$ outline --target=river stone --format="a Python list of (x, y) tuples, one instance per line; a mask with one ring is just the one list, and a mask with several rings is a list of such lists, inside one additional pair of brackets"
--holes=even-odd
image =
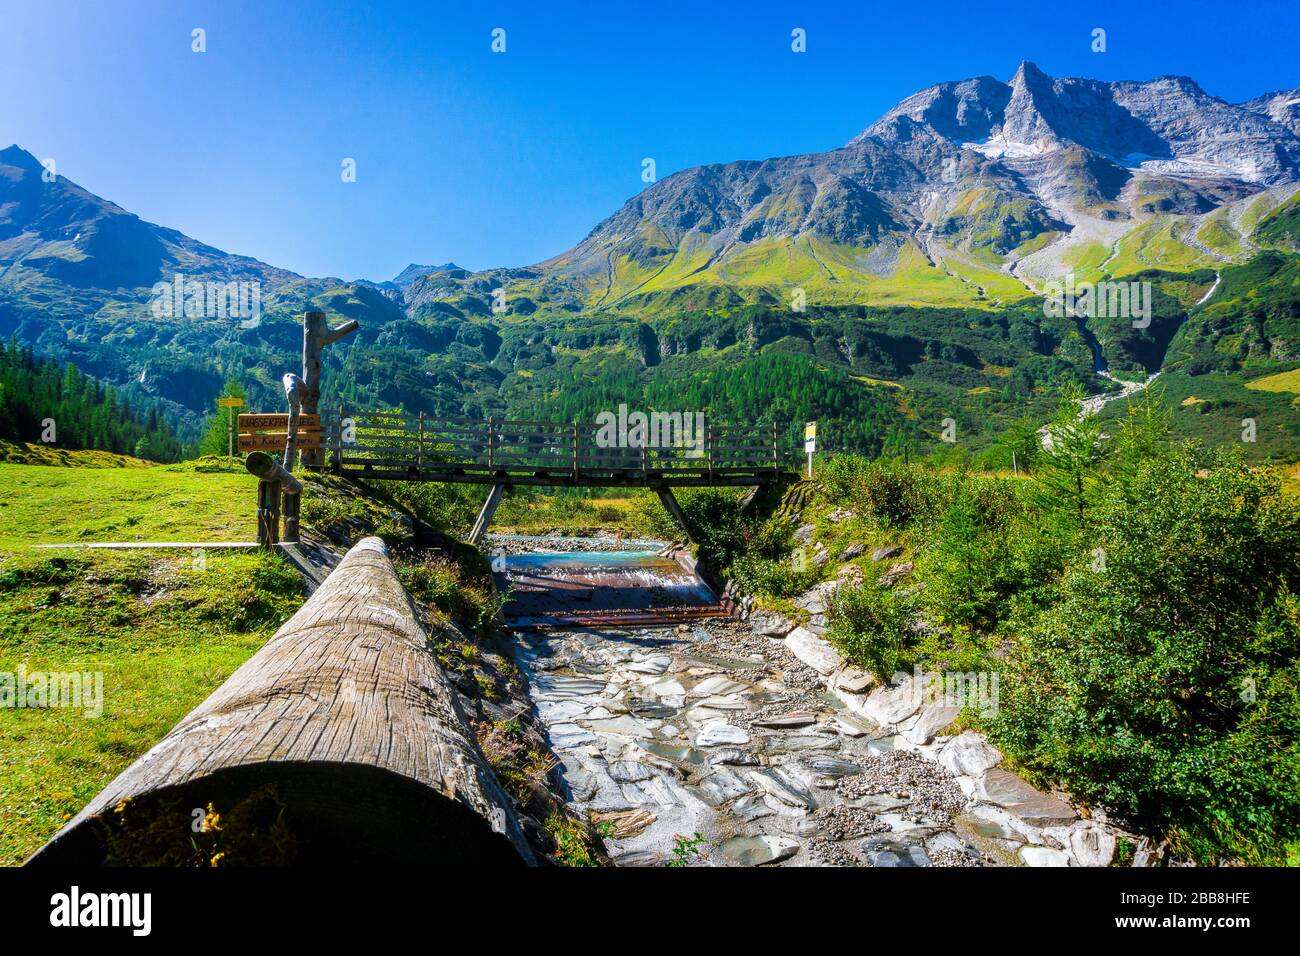
[(723, 765), (735, 765), (758, 766), (760, 761), (757, 756), (750, 751), (739, 748), (726, 748), (713, 751), (709, 757), (709, 763), (714, 766)]
[(597, 737), (591, 732), (571, 723), (558, 723), (547, 728), (547, 734), (554, 749), (570, 749), (594, 741)]
[(861, 765), (837, 758), (825, 756), (804, 758), (800, 761), (801, 765), (815, 774), (836, 779), (862, 773), (864, 769)]
[(1117, 842), (1114, 834), (1105, 828), (1094, 824), (1079, 824), (1069, 830), (1069, 848), (1075, 859), (1082, 866), (1102, 867), (1109, 866), (1114, 857)]
[(785, 640), (786, 647), (801, 661), (822, 675), (828, 675), (835, 671), (842, 663), (838, 653), (832, 645), (805, 628), (797, 628), (788, 634)]
[(902, 555), (904, 548), (900, 545), (893, 545), (876, 548), (872, 553), (871, 558), (872, 562), (878, 562)]
[(671, 657), (667, 655), (658, 655), (638, 661), (627, 666), (623, 669), (631, 672), (656, 676), (665, 672), (672, 661)]
[(721, 711), (741, 711), (749, 709), (748, 703), (735, 696), (713, 696), (700, 701), (696, 706)]
[(923, 689), (917, 679), (910, 677), (904, 677), (897, 686), (883, 686), (868, 696), (862, 706), (862, 713), (883, 726), (900, 723), (917, 712), (923, 702)]
[(960, 714), (960, 708), (939, 703), (934, 703), (922, 709), (916, 721), (903, 735), (909, 742), (918, 745), (928, 744), (938, 732), (951, 724)]
[(789, 776), (775, 769), (766, 768), (762, 770), (748, 771), (749, 778), (767, 794), (782, 804), (790, 807), (809, 811), (815, 809), (816, 804), (810, 792), (800, 783)]
[(623, 760), (625, 761), (615, 761), (609, 764), (609, 774), (616, 781), (622, 783), (631, 783), (651, 779), (654, 775), (650, 769), (639, 763)]
[(1067, 804), (1057, 798), (1044, 794), (1016, 775), (1000, 768), (994, 768), (987, 771), (981, 779), (979, 789), (982, 798), (1003, 807), (1032, 826), (1039, 828), (1060, 825), (1067, 825), (1077, 819), (1077, 813)]
[(758, 612), (751, 617), (749, 622), (753, 636), (782, 638), (791, 631), (795, 626), (793, 622), (781, 615), (770, 612)]
[(736, 681), (724, 675), (715, 675), (704, 679), (688, 691), (688, 697), (709, 697), (733, 694), (747, 689), (747, 685)]
[(1066, 867), (1070, 865), (1069, 856), (1063, 851), (1045, 847), (1025, 846), (1019, 850), (1019, 856), (1026, 866), (1035, 867)]
[(698, 795), (706, 803), (714, 807), (753, 791), (752, 787), (735, 774), (724, 769), (708, 775), (700, 780), (697, 786)]
[(658, 697), (673, 697), (680, 696), (685, 694), (685, 690), (681, 683), (674, 679), (668, 678), (649, 685), (648, 689)]
[(747, 744), (750, 740), (750, 735), (744, 730), (721, 721), (706, 725), (698, 734), (695, 741), (695, 747), (708, 747), (726, 744), (736, 745), (741, 744)]
[(767, 864), (790, 858), (798, 852), (800, 844), (794, 840), (772, 835), (737, 837), (723, 843), (720, 848), (722, 854), (744, 866), (755, 866)]
[(606, 681), (562, 675), (551, 675), (541, 674), (533, 680), (539, 696), (542, 700), (584, 697), (603, 693), (608, 685)]
[(911, 867), (927, 867), (932, 865), (922, 846), (914, 844), (906, 844), (894, 841), (867, 840), (863, 845), (864, 855), (871, 866), (896, 868)]
[(569, 721), (588, 712), (591, 708), (587, 703), (577, 700), (560, 700), (556, 701), (541, 701), (537, 707), (539, 716), (546, 724)]
[(638, 738), (646, 738), (654, 736), (651, 730), (645, 723), (631, 716), (625, 715), (617, 718), (584, 721), (585, 726), (590, 730), (603, 734), (611, 734), (625, 737)]
[(967, 730), (947, 742), (938, 754), (938, 762), (951, 772), (957, 775), (979, 776), (1002, 761), (1002, 754), (988, 743), (982, 735), (974, 731)]
[(839, 741), (836, 736), (823, 734), (805, 734), (801, 735), (771, 736), (767, 738), (768, 742), (768, 750), (777, 753), (792, 752), (812, 750), (835, 750), (839, 748)]
[(778, 729), (805, 727), (816, 722), (816, 716), (809, 712), (793, 712), (782, 715), (752, 720), (752, 725), (756, 727)]
[(836, 689), (855, 694), (863, 694), (879, 683), (874, 675), (862, 669), (850, 666), (845, 666), (835, 676), (833, 685)]

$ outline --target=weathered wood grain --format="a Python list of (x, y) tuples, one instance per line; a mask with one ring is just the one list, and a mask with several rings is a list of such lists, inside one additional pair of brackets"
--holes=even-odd
[[(380, 538), (367, 538), (354, 547), (302, 608), (249, 660), (157, 744), (115, 779), (28, 863), (35, 864), (95, 864), (104, 858), (95, 823), (121, 802), (177, 800), (184, 807), (227, 806), (255, 788), (270, 783), (285, 806), (285, 820), (307, 851), (309, 862), (349, 860), (440, 865), (504, 865), (534, 861), (506, 795), (475, 746), (456, 697), (438, 664)], [(188, 827), (175, 839), (189, 839)]]

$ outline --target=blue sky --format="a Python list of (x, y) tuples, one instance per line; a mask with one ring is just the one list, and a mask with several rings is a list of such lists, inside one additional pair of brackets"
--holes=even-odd
[[(1229, 102), (1300, 84), (1300, 30), (1295, 2), (1025, 3), (1020, 2), (820, 3), (466, 3), (252, 2), (0, 0), (1, 147), (15, 141), (71, 179), (131, 211), (217, 246), (307, 274), (383, 280), (410, 263), (456, 262), (470, 268), (530, 264), (569, 248), (640, 188), (643, 157), (654, 157), (659, 176), (704, 163), (822, 150), (841, 145), (904, 96), (934, 82), (982, 74), (1008, 79), (1022, 58), (1051, 73), (1123, 80), (1186, 73)], [(791, 29), (806, 29), (807, 53), (791, 52)], [(1107, 52), (1090, 51), (1092, 29), (1107, 30)], [(191, 52), (191, 30), (206, 29), (207, 52)], [(491, 53), (492, 31), (506, 29), (506, 53)], [(356, 159), (356, 183), (340, 180), (343, 159)]]

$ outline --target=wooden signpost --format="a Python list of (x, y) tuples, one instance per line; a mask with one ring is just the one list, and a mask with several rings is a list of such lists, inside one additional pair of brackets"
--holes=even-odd
[[(285, 414), (242, 414), (238, 416), (238, 448), (240, 452), (265, 451), (284, 451), (286, 446), (290, 415)], [(317, 449), (322, 447), (322, 431), (319, 414), (304, 414), (298, 415), (298, 426), (296, 430), (297, 449)]]
[(233, 409), (244, 406), (244, 399), (236, 396), (222, 396), (217, 399), (218, 407), (226, 408), (228, 413), (228, 456), (234, 457), (234, 434)]

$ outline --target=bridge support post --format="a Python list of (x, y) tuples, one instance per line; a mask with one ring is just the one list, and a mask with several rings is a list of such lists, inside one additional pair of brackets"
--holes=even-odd
[(486, 533), (489, 524), (499, 504), (505, 488), (504, 484), (498, 483), (493, 485), (491, 490), (473, 526), (468, 539), (468, 543), (477, 547), (481, 542)]
[(663, 506), (682, 530), (688, 542), (694, 544), (695, 542), (691, 535), (684, 513), (681, 508), (670, 487), (666, 486), (657, 486), (655, 489)]

